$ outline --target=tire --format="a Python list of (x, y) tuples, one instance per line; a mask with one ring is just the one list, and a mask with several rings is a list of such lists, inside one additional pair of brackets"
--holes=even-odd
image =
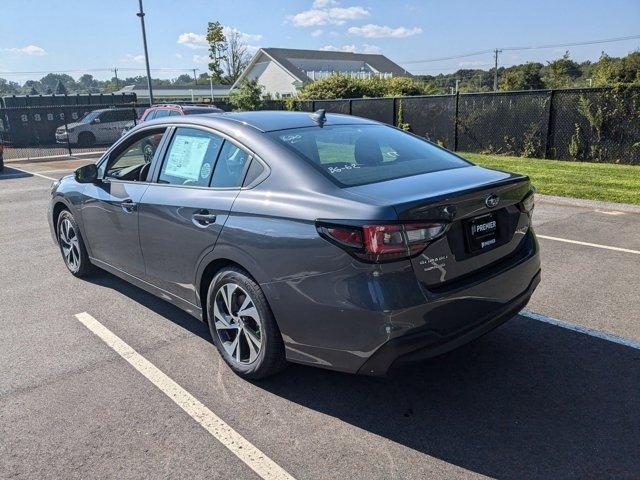
[(88, 132), (81, 132), (78, 137), (78, 143), (77, 141), (78, 146), (83, 147), (89, 147), (94, 145), (96, 141), (95, 137), (92, 133)]
[[(259, 285), (242, 270), (238, 268), (228, 268), (220, 271), (211, 282), (207, 295), (207, 314), (209, 327), (214, 343), (223, 359), (236, 374), (246, 379), (257, 380), (273, 375), (284, 369), (287, 365), (282, 337), (266, 299)], [(240, 315), (243, 311), (247, 315)]]
[(58, 217), (57, 226), (57, 239), (64, 262), (70, 272), (77, 277), (84, 277), (91, 273), (92, 268), (84, 242), (77, 224), (72, 214), (67, 210), (63, 210)]

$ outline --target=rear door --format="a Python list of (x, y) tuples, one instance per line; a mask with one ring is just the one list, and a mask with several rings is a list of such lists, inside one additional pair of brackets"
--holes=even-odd
[(144, 194), (139, 211), (140, 241), (148, 280), (163, 289), (191, 303), (196, 303), (195, 274), (197, 266), (202, 258), (213, 249), (235, 199), (239, 192), (250, 157), (246, 151), (212, 131), (194, 128), (178, 127), (174, 131), (161, 165), (154, 174), (154, 180)]

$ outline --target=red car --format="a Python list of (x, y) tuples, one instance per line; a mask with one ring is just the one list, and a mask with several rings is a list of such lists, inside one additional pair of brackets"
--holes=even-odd
[(175, 116), (201, 114), (214, 113), (221, 113), (224, 111), (213, 105), (188, 105), (166, 104), (157, 104), (146, 109), (143, 114), (137, 122), (129, 122), (125, 127), (122, 133), (122, 136), (137, 124), (147, 121), (168, 116)]

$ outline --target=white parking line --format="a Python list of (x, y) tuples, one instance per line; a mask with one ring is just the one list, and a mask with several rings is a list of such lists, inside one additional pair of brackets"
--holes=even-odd
[(131, 347), (89, 314), (84, 312), (74, 315), (77, 319), (172, 400), (214, 437), (248, 466), (263, 479), (282, 479), (295, 480), (291, 475), (243, 437), (198, 400)]
[[(58, 180), (58, 179), (44, 175), (37, 173), (28, 171), (11, 165), (5, 165), (9, 168), (20, 171), (21, 172), (50, 180), (54, 181)], [(9, 176), (8, 174), (5, 178)]]
[(523, 310), (519, 315), (535, 320), (547, 323), (556, 326), (574, 331), (591, 336), (629, 347), (640, 350), (640, 343), (634, 341), (629, 339), (586, 327), (545, 316), (537, 313)]
[(539, 238), (568, 243), (586, 246), (604, 249), (640, 255), (640, 251), (618, 247), (585, 242), (574, 240), (572, 240), (556, 237), (537, 234), (535, 235)]

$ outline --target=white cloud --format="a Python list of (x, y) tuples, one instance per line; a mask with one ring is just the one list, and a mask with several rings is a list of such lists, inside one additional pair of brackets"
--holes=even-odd
[(180, 53), (175, 53), (175, 57), (179, 59), (182, 59), (183, 57), (184, 56)]
[(318, 37), (322, 35), (323, 34), (323, 30), (322, 29), (318, 29), (311, 32), (311, 34), (312, 37)]
[(367, 38), (380, 38), (384, 37), (397, 38), (404, 38), (422, 33), (422, 29), (419, 27), (408, 28), (403, 26), (395, 28), (372, 24), (368, 24), (358, 27), (351, 27), (347, 30), (350, 34)]
[(336, 7), (323, 9), (315, 8), (292, 15), (287, 16), (287, 19), (292, 22), (295, 27), (307, 27), (324, 25), (328, 24), (341, 25), (350, 20), (357, 20), (369, 16), (370, 12), (366, 8), (359, 6), (346, 7), (348, 8)]
[(458, 66), (478, 66), (485, 65), (488, 63), (485, 61), (477, 60), (479, 61), (462, 61), (458, 63)]
[(380, 48), (378, 46), (369, 44), (363, 44), (362, 47), (362, 53), (371, 54), (381, 54), (382, 52)]
[(357, 49), (356, 45), (346, 45), (340, 46), (326, 45), (322, 47), (318, 50), (325, 51), (336, 51), (347, 52), (356, 53)]
[(263, 35), (259, 34), (251, 34), (243, 32), (233, 27), (225, 26), (224, 25), (223, 30), (224, 35), (228, 35), (231, 33), (238, 33), (242, 41), (246, 43), (251, 42), (258, 42), (263, 39)]
[(18, 48), (5, 48), (1, 50), (19, 55), (38, 56), (42, 56), (47, 55), (47, 52), (42, 48), (38, 46), (30, 44), (24, 47)]
[(336, 0), (315, 0), (313, 3), (313, 8), (323, 8), (332, 5), (337, 5), (339, 2)]
[[(192, 49), (207, 49), (208, 45), (206, 35), (190, 32), (179, 34), (177, 43)], [(259, 34), (252, 34), (241, 31), (234, 27), (224, 26), (223, 28), (223, 32), (226, 36), (232, 33), (238, 33), (241, 40), (245, 43), (254, 42), (258, 42), (263, 39), (263, 35)]]
[(180, 34), (178, 38), (177, 43), (185, 46), (191, 49), (206, 49), (208, 45), (207, 44), (206, 37), (207, 36), (191, 32)]
[(136, 55), (132, 54), (129, 54), (125, 55), (125, 61), (138, 63), (142, 63), (146, 60), (145, 59), (144, 55), (140, 54)]
[(205, 55), (197, 55), (193, 54), (192, 59), (193, 63), (200, 64), (208, 64), (210, 60), (209, 56)]
[(336, 46), (329, 44), (319, 48), (319, 50), (326, 51), (336, 51), (356, 53), (376, 54), (380, 54), (381, 52), (380, 48), (374, 45), (366, 44), (362, 44), (359, 48), (354, 44), (344, 45), (340, 46)]

